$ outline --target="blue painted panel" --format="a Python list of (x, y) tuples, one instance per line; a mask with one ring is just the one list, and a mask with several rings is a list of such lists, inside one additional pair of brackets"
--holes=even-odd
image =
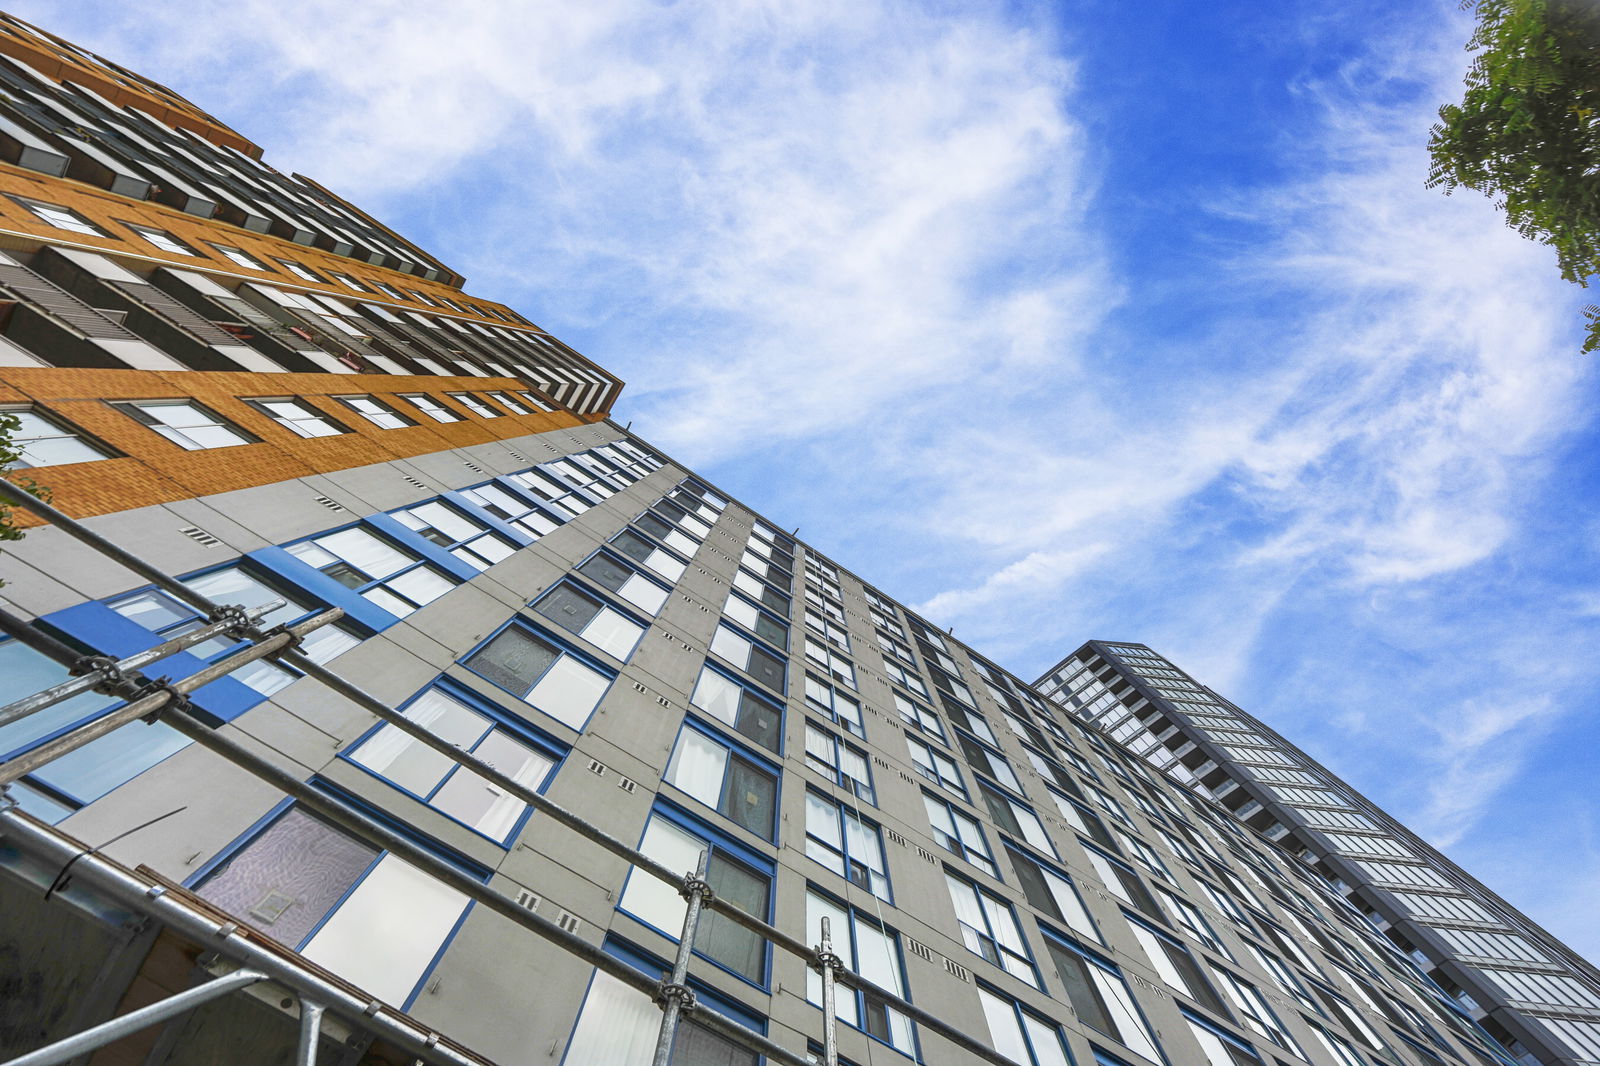
[(408, 551), (425, 559), (436, 567), (464, 582), (474, 578), (480, 573), (477, 569), (457, 559), (445, 549), (404, 526), (389, 514), (379, 513), (364, 518), (364, 524), (370, 526), (384, 537), (403, 547)]
[(300, 587), (317, 599), (329, 605), (343, 608), (349, 618), (373, 632), (380, 632), (399, 621), (396, 616), (372, 604), (338, 582), (302, 562), (284, 549), (273, 546), (250, 552), (246, 557), (270, 574), (276, 575), (291, 585)]

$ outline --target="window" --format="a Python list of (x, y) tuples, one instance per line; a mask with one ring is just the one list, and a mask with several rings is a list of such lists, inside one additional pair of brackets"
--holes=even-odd
[(669, 596), (669, 590), (643, 575), (617, 557), (603, 551), (594, 555), (576, 568), (577, 572), (604, 588), (614, 593), (634, 607), (653, 617), (657, 614)]
[(969, 765), (976, 771), (988, 776), (1014, 792), (1021, 793), (1022, 788), (1006, 760), (997, 752), (989, 749), (964, 733), (956, 731), (956, 739), (964, 754)]
[(582, 657), (519, 622), (513, 622), (468, 656), (463, 663), (481, 676), (517, 696), (524, 702), (576, 730), (581, 730), (607, 690), (613, 677)]
[(158, 249), (168, 253), (190, 257), (198, 256), (198, 251), (168, 232), (154, 228), (125, 223), (127, 228)]
[[(689, 510), (675, 502), (669, 497), (664, 497), (654, 505), (653, 512), (663, 517), (697, 540), (702, 540), (710, 533), (714, 520), (708, 521), (694, 511)], [(598, 465), (591, 459), (591, 465)]]
[(325, 284), (327, 280), (300, 262), (286, 259), (277, 259), (278, 263), (288, 271), (301, 279), (321, 284)]
[(1366, 1062), (1352, 1045), (1337, 1035), (1329, 1032), (1315, 1023), (1307, 1019), (1307, 1024), (1313, 1034), (1334, 1060), (1342, 1066), (1366, 1066)]
[(691, 698), (692, 705), (772, 751), (779, 752), (782, 729), (782, 711), (778, 706), (707, 663), (703, 667)]
[(1261, 1060), (1251, 1045), (1186, 1009), (1179, 1007), (1205, 1057), (1205, 1066), (1261, 1066)]
[(258, 439), (223, 419), (198, 403), (188, 400), (152, 400), (120, 402), (114, 405), (179, 446), (188, 450), (200, 450), (256, 443)]
[(572, 583), (565, 582), (555, 586), (533, 604), (533, 611), (621, 661), (627, 661), (644, 633), (646, 626)]
[(0, 407), (0, 422), (9, 417), (16, 420), (18, 425), (11, 435), (11, 446), (21, 452), (15, 465), (19, 467), (43, 467), (99, 460), (112, 457), (114, 453), (83, 437), (80, 432), (64, 423), (30, 408)]
[(1163, 918), (1155, 899), (1131, 867), (1080, 841), (1091, 863), (1110, 892), (1115, 896), (1146, 914), (1159, 920)]
[(997, 825), (1009, 834), (1022, 839), (1045, 854), (1055, 857), (1056, 851), (1043, 825), (1031, 807), (1006, 795), (987, 782), (978, 780), (978, 789), (991, 816)]
[[(474, 772), (404, 733), (389, 723), (369, 733), (345, 757), (455, 820), (500, 844), (508, 844), (527, 810), (526, 805)], [(542, 790), (560, 761), (559, 748), (514, 723), (510, 717), (484, 703), (472, 702), (439, 688), (430, 688), (410, 702), (402, 712), (409, 719), (528, 788)]]
[(1170, 892), (1158, 889), (1171, 910), (1177, 924), (1193, 936), (1198, 942), (1228, 958), (1233, 958), (1198, 908), (1187, 900)]
[(879, 828), (827, 797), (808, 790), (806, 816), (806, 854), (817, 862), (885, 901), (892, 901)]
[(1170, 882), (1174, 879), (1152, 847), (1140, 839), (1118, 831), (1116, 835), (1122, 844), (1124, 852), (1129, 855), (1149, 872), (1159, 878)]
[(886, 659), (884, 663), (884, 672), (890, 680), (902, 686), (912, 693), (926, 700), (930, 698), (928, 690), (921, 678), (915, 671), (891, 660)]
[(418, 425), (416, 421), (402, 414), (387, 404), (370, 395), (335, 397), (337, 401), (359, 414), (380, 428), (393, 429), (412, 427)]
[(1080, 1021), (1154, 1062), (1163, 1061), (1151, 1035), (1117, 967), (1098, 954), (1064, 937), (1046, 935), (1045, 943), (1069, 999)]
[(1019, 1003), (980, 984), (978, 992), (993, 1048), (1022, 1066), (1071, 1066), (1064, 1037), (1058, 1026), (1025, 1008)]
[(775, 692), (781, 693), (785, 691), (786, 661), (762, 644), (726, 623), (718, 626), (710, 645), (710, 651)]
[(648, 568), (669, 582), (674, 583), (682, 576), (687, 564), (675, 555), (660, 548), (630, 527), (617, 534), (610, 542), (618, 551)]
[[(688, 818), (665, 809), (652, 812), (638, 850), (672, 870), (695, 871), (702, 851), (707, 852), (706, 880), (717, 897), (731, 902), (761, 921), (770, 919), (773, 872), (770, 862)], [(767, 944), (763, 938), (708, 908), (701, 912), (694, 942), (694, 951), (756, 984), (767, 984)], [(647, 873), (630, 868), (618, 907), (677, 942), (681, 935), (687, 904), (676, 888)]]
[(746, 569), (741, 568), (734, 576), (733, 587), (760, 601), (768, 608), (787, 618), (790, 613), (790, 597), (758, 578)]
[[(648, 995), (597, 969), (593, 973), (583, 1005), (560, 1066), (651, 1066), (662, 1014)], [(760, 1057), (755, 1051), (747, 1051), (697, 1023), (691, 1013), (683, 1018), (671, 1052), (673, 1066), (714, 1063), (718, 1066), (757, 1066)], [(724, 1015), (731, 1014), (701, 987), (695, 987), (698, 1004)], [(668, 967), (652, 965), (651, 972), (664, 972)], [(735, 1020), (749, 1026), (750, 1020), (737, 1016)]]
[(557, 409), (550, 401), (543, 398), (534, 393), (526, 391), (522, 391), (518, 395), (532, 407), (542, 411), (553, 411)]
[(957, 767), (952, 758), (907, 734), (906, 739), (914, 767), (924, 778), (963, 797), (968, 795)]
[(831, 675), (834, 679), (853, 689), (857, 688), (853, 664), (819, 642), (807, 636), (804, 642), (806, 659)]
[(337, 435), (350, 432), (348, 428), (301, 400), (292, 398), (274, 399), (246, 399), (246, 403), (265, 414), (300, 437), (311, 438)]
[(261, 271), (266, 271), (270, 269), (263, 263), (239, 248), (211, 243), (211, 247), (219, 253), (236, 264), (246, 268)]
[(942, 723), (933, 711), (911, 700), (899, 692), (895, 690), (892, 694), (898, 714), (904, 723), (920, 729), (941, 741), (947, 743)]
[(531, 414), (530, 409), (503, 391), (488, 392), (490, 397), (497, 401), (513, 413), (520, 415)]
[[(908, 996), (896, 934), (869, 917), (812, 889), (807, 892), (807, 944), (820, 944), (822, 919), (827, 917), (832, 948), (846, 969), (904, 999)], [(880, 997), (836, 984), (835, 1017), (910, 1056), (916, 1055), (913, 1023)], [(822, 975), (807, 968), (807, 1000), (815, 1006), (822, 1005)]]
[[(261, 618), (258, 624), (264, 628), (297, 622), (322, 610), (307, 599), (294, 597), (264, 583), (238, 566), (232, 566), (186, 579), (185, 584), (215, 602), (255, 607), (280, 599), (286, 604)], [(202, 627), (207, 621), (191, 608), (158, 589), (149, 589), (109, 602), (111, 609), (166, 640)], [(305, 635), (300, 651), (317, 663), (324, 663), (355, 646), (361, 639), (338, 624), (328, 624)], [(260, 660), (239, 667), (229, 675), (265, 696), (281, 690), (301, 675), (275, 662)], [(189, 653), (212, 662), (240, 648), (242, 644), (219, 635), (189, 649)]]
[(947, 870), (945, 879), (950, 893), (963, 939), (968, 949), (994, 965), (1037, 988), (1043, 987), (1028, 950), (1014, 909), (1008, 902)]
[(665, 780), (742, 827), (767, 840), (774, 839), (778, 775), (774, 768), (714, 734), (685, 722), (667, 767)]
[(369, 845), (292, 805), (225, 855), (222, 863), (203, 873), (195, 889), (198, 895), (386, 1002), (406, 1008), (469, 904), (468, 898), (438, 882), (402, 860)]
[(495, 410), (481, 399), (468, 392), (446, 393), (446, 395), (455, 400), (474, 414), (486, 419), (501, 417), (501, 412)]
[(363, 527), (355, 526), (287, 546), (287, 551), (302, 562), (356, 593), (376, 606), (398, 617), (404, 617), (419, 607), (433, 601), (454, 587), (457, 579), (440, 573), (425, 565), (419, 557), (401, 550)]
[(942, 798), (923, 792), (923, 799), (935, 840), (954, 855), (965, 860), (991, 876), (998, 878), (998, 872), (980, 824), (962, 810)]
[(830, 780), (850, 790), (857, 798), (875, 806), (876, 801), (866, 752), (841, 741), (837, 736), (807, 720), (806, 725), (806, 763)]
[(700, 547), (699, 541), (668, 523), (652, 512), (646, 511), (635, 519), (634, 525), (669, 548), (686, 557), (693, 557)]
[(342, 285), (354, 291), (369, 293), (373, 292), (371, 288), (349, 275), (343, 273), (330, 271), (331, 276)]
[(82, 234), (109, 238), (111, 235), (76, 212), (66, 207), (20, 197), (11, 197), (17, 202), (42, 221), (54, 227)]
[(1265, 997), (1257, 987), (1224, 969), (1216, 968), (1215, 973), (1222, 991), (1236, 1008), (1236, 1013), (1249, 1028), (1300, 1058), (1307, 1057), (1283, 1027), (1269, 1005)]
[(1101, 942), (1101, 938), (1085, 908), (1073, 883), (1067, 876), (1053, 867), (1039, 861), (1019, 847), (1007, 841), (1005, 846), (1018, 882), (1030, 904), (1041, 912), (1067, 924), (1075, 931), (1095, 942)]
[(424, 393), (404, 394), (404, 398), (413, 404), (424, 414), (435, 421), (442, 423), (450, 423), (462, 420), (462, 416), (444, 406), (430, 396)]
[(843, 624), (832, 620), (810, 606), (805, 611), (805, 622), (808, 629), (818, 634), (826, 641), (842, 652), (850, 652), (849, 634)]
[(1246, 931), (1252, 931), (1252, 927), (1243, 909), (1230, 894), (1203, 880), (1196, 879), (1213, 904), (1229, 919)]
[(1207, 978), (1201, 965), (1179, 941), (1125, 912), (1131, 931), (1142, 946), (1154, 969), (1171, 988), (1187, 995), (1196, 1002), (1226, 1019), (1231, 1016)]
[(723, 611), (725, 616), (737, 622), (747, 630), (780, 650), (788, 650), (789, 629), (786, 623), (767, 613), (736, 592), (730, 592)]
[(809, 706), (825, 715), (832, 721), (857, 737), (864, 737), (864, 728), (860, 703), (857, 698), (807, 672), (805, 679), (805, 696)]
[(440, 501), (435, 500), (391, 513), (396, 521), (428, 541), (445, 549), (455, 558), (481, 572), (507, 558), (517, 550), (517, 545)]
[(535, 540), (559, 527), (561, 521), (497, 484), (489, 483), (478, 487), (461, 490), (460, 495), (468, 501), (482, 508), (490, 514)]

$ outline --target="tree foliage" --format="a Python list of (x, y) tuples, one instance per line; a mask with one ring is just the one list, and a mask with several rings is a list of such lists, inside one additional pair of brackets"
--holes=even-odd
[[(1468, 75), (1462, 104), (1443, 106), (1429, 143), (1433, 164), (1429, 187), (1443, 186), (1447, 193), (1463, 186), (1495, 197), (1515, 230), (1555, 249), (1563, 278), (1583, 286), (1600, 274), (1600, 0), (1476, 0), (1477, 26), (1466, 47), (1478, 53)], [(1600, 351), (1600, 307), (1589, 306), (1586, 352)]]
[[(13, 443), (12, 436), (21, 425), (15, 416), (0, 411), (0, 476), (5, 476), (5, 472), (21, 458), (21, 448)], [(26, 534), (14, 524), (11, 508), (0, 502), (0, 543), (19, 540)], [(7, 480), (31, 494), (48, 501), (50, 497), (49, 491), (30, 478), (11, 475)]]

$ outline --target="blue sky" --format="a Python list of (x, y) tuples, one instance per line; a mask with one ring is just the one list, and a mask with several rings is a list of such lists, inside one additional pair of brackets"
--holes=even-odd
[(1578, 351), (1582, 291), (1558, 280), (1552, 255), (1507, 230), (1484, 197), (1424, 190), (1426, 129), (1460, 85), (1468, 23), (1453, 1), (995, 4), (881, 5), (865, 0), (714, 4), (481, 0), (452, 4), (270, 0), (158, 5), (23, 0), (11, 9), (177, 88), (267, 147), (269, 162), (309, 174), (373, 211), (468, 275), (472, 292), (506, 301), (629, 381), (618, 419), (1029, 679), (1089, 637), (1143, 640), (1284, 732), (1589, 957), (1600, 957), (1600, 801), (1593, 786), (1600, 623), (1600, 375)]

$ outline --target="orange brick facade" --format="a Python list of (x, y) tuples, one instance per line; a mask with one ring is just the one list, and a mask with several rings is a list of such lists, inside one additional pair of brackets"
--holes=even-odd
[[(445, 395), (451, 392), (471, 392), (498, 411), (501, 407), (483, 394), (490, 390), (514, 393), (526, 387), (515, 379), (502, 378), (179, 371), (175, 372), (69, 368), (4, 368), (0, 370), (0, 404), (30, 403), (44, 413), (54, 413), (121, 455), (103, 460), (7, 472), (11, 479), (31, 477), (50, 490), (54, 504), (73, 517), (88, 517), (146, 505), (175, 501), (585, 424), (586, 419), (566, 411), (512, 414), (484, 420)], [(196, 451), (185, 450), (110, 404), (112, 400), (192, 398), (257, 438), (259, 443)], [(351, 430), (332, 437), (302, 438), (245, 402), (243, 398), (281, 398), (295, 396)], [(332, 397), (370, 394), (420, 423), (413, 427), (382, 430)], [(406, 393), (426, 393), (462, 418), (454, 423), (435, 423), (400, 396)], [(25, 514), (15, 514), (17, 526), (40, 524)]]

